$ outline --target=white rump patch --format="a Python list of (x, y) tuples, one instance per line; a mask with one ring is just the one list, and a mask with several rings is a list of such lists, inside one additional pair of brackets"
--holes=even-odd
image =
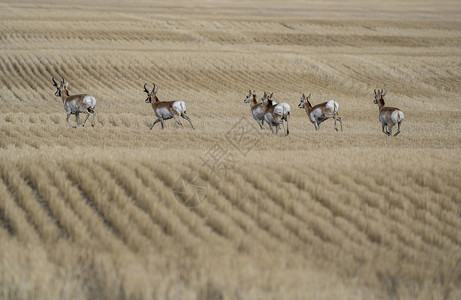
[(285, 117), (291, 110), (291, 109), (290, 105), (284, 102), (277, 104), (274, 109), (274, 113), (280, 116)]
[(332, 99), (327, 102), (326, 107), (327, 108), (332, 112), (336, 114), (337, 112), (338, 114), (339, 107), (338, 103)]
[(91, 96), (88, 95), (83, 98), (83, 102), (86, 106), (88, 110), (88, 108), (94, 109), (96, 105), (96, 99), (92, 96)]
[(180, 115), (182, 115), (186, 110), (186, 106), (184, 101), (175, 101), (172, 106), (173, 109)]
[(397, 110), (393, 112), (392, 111), (391, 117), (391, 121), (395, 124), (402, 121), (404, 119), (404, 115), (402, 111), (398, 110)]

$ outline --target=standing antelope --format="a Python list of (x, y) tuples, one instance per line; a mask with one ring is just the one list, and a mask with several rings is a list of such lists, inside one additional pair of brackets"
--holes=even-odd
[[(83, 113), (86, 114), (86, 117), (82, 124), (82, 128), (89, 117), (89, 113), (93, 113), (93, 119), (92, 124), (93, 128), (95, 124), (95, 117), (96, 113), (94, 109), (96, 105), (96, 99), (92, 96), (85, 94), (74, 95), (70, 96), (68, 89), (68, 82), (65, 82), (63, 77), (61, 83), (57, 83), (53, 76), (52, 78), (53, 83), (57, 90), (54, 96), (61, 97), (64, 105), (64, 108), (67, 113), (67, 117), (66, 121), (71, 127), (75, 128), (80, 125), (79, 120), (79, 113)], [(77, 126), (72, 125), (69, 121), (70, 114), (75, 114), (76, 118)]]
[(319, 104), (317, 104), (313, 108), (309, 100), (311, 96), (311, 93), (306, 97), (304, 93), (303, 93), (300, 104), (298, 106), (300, 109), (304, 108), (310, 120), (314, 125), (316, 130), (319, 130), (320, 124), (326, 120), (332, 118), (334, 119), (335, 130), (338, 131), (336, 121), (339, 120), (341, 127), (341, 131), (343, 130), (341, 117), (337, 116), (338, 112), (339, 106), (337, 102), (333, 100)]
[[(289, 120), (290, 112), (291, 108), (289, 104), (282, 102), (277, 104), (272, 99), (273, 93), (269, 96), (264, 92), (263, 101), (260, 106), (264, 107), (264, 119), (269, 126), (273, 134), (277, 135), (281, 123), (285, 132), (285, 126), (283, 122), (285, 120), (287, 125), (286, 130), (286, 135), (290, 134), (289, 133), (288, 118)], [(277, 127), (274, 134), (273, 126)]]
[(246, 103), (250, 103), (250, 110), (254, 119), (255, 119), (261, 129), (264, 129), (264, 115), (263, 111), (264, 109), (261, 105), (261, 103), (258, 103), (256, 99), (256, 94), (254, 90), (253, 93), (249, 89), (249, 93), (244, 101)]
[(144, 90), (148, 96), (145, 102), (151, 104), (155, 114), (156, 114), (157, 118), (154, 122), (150, 128), (151, 131), (156, 123), (161, 122), (162, 128), (164, 130), (164, 121), (173, 118), (182, 128), (183, 125), (177, 116), (180, 116), (189, 121), (193, 129), (195, 129), (190, 119), (186, 114), (186, 106), (184, 101), (159, 101), (157, 96), (158, 88), (157, 89), (155, 83), (153, 83), (153, 88), (151, 92), (146, 88), (147, 82), (144, 86)]
[[(397, 136), (400, 132), (400, 127), (401, 123), (404, 119), (404, 114), (400, 109), (392, 107), (385, 107), (384, 97), (387, 92), (382, 90), (377, 92), (375, 88), (374, 92), (375, 94), (374, 104), (378, 104), (379, 110), (379, 119), (382, 124), (382, 132), (389, 136), (392, 136), (392, 128), (396, 123), (398, 126), (398, 131), (393, 136)], [(386, 132), (384, 129), (386, 126)]]

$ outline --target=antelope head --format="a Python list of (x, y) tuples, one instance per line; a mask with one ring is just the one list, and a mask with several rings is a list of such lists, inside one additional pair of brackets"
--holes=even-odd
[(262, 100), (261, 106), (271, 106), (273, 105), (273, 101), (272, 98), (274, 93), (272, 93), (269, 95), (268, 96), (266, 92), (264, 92), (264, 94), (261, 100)]
[(387, 91), (381, 90), (382, 91), (378, 90), (377, 92), (375, 88), (374, 93), (375, 95), (374, 104), (378, 104), (381, 100), (384, 104), (384, 96), (386, 95)]
[(61, 97), (62, 91), (63, 89), (67, 90), (68, 86), (68, 82), (65, 82), (63, 77), (61, 75), (62, 81), (59, 83), (57, 83), (53, 76), (52, 78), (53, 84), (57, 89), (56, 93), (55, 91), (55, 96), (60, 97)]
[(255, 90), (254, 89), (252, 94), (251, 90), (249, 90), (249, 94), (247, 95), (245, 101), (244, 99), (244, 103), (250, 103), (252, 99), (252, 98), (256, 96)]
[(152, 91), (150, 91), (146, 88), (147, 82), (144, 86), (144, 92), (146, 92), (148, 96), (146, 100), (144, 101), (147, 103), (152, 103), (152, 96), (154, 99), (154, 101), (158, 101), (156, 94), (158, 91), (158, 87), (156, 91), (156, 87), (155, 83), (153, 83), (153, 87)]
[(297, 106), (302, 109), (306, 107), (305, 106), (306, 100), (308, 104), (309, 102), (309, 100), (311, 96), (311, 93), (306, 97), (304, 93), (303, 94), (300, 100), (301, 101), (299, 105)]

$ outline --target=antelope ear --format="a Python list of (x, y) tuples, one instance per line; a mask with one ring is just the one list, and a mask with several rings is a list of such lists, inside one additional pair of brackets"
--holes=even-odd
[(307, 98), (310, 98), (311, 97), (311, 93), (310, 92)]
[(385, 96), (387, 92), (388, 91), (383, 91), (385, 92), (381, 95), (384, 96)]
[(250, 88), (249, 93), (250, 95), (252, 93)]
[(67, 81), (64, 85), (64, 86), (67, 90), (68, 86), (68, 82)]
[(303, 92), (302, 96), (302, 99), (305, 99), (305, 94)]

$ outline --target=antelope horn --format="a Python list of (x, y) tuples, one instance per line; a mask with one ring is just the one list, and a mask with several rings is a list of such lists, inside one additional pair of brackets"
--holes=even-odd
[(53, 80), (54, 86), (56, 86), (57, 88), (58, 85), (55, 79), (54, 78), (53, 76), (52, 78), (52, 82)]
[(149, 90), (146, 88), (147, 82), (144, 86), (144, 91), (147, 93), (149, 93)]
[(154, 82), (153, 85), (153, 89), (152, 91), (154, 94), (156, 86)]

